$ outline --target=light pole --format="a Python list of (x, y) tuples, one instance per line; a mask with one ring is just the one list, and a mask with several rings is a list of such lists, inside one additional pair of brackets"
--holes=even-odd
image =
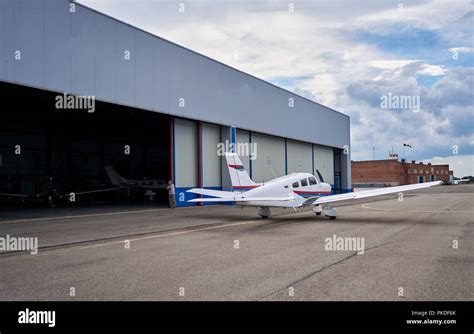
[(403, 154), (406, 161), (407, 159), (405, 152), (405, 147), (412, 148), (412, 146), (408, 144), (404, 143), (403, 146)]

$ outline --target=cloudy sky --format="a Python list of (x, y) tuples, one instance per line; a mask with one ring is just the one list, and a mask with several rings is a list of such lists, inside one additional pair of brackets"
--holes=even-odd
[[(143, 29), (349, 115), (351, 119), (352, 160), (372, 159), (374, 145), (376, 159), (385, 159), (393, 146), (395, 151), (411, 160), (451, 164), (456, 176), (474, 175), (474, 2), (466, 0), (416, 0), (403, 2), (399, 0), (320, 1), (238, 0), (229, 1), (195, 0), (79, 0), (84, 4)], [(403, 142), (412, 145), (404, 153)], [(394, 104), (402, 99), (406, 104)], [(393, 102), (384, 105), (383, 100)]]

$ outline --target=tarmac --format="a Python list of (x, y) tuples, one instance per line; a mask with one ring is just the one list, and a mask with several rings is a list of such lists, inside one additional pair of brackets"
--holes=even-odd
[[(99, 300), (168, 300), (172, 301), (199, 300), (279, 300), (288, 301), (311, 300), (411, 300), (430, 300), (437, 301), (474, 300), (474, 185), (437, 186), (405, 194), (401, 202), (397, 194), (337, 204), (337, 220), (331, 220), (308, 211), (295, 212), (291, 209), (277, 213), (268, 219), (260, 219), (255, 208), (240, 208), (228, 205), (211, 205), (173, 209), (151, 206), (124, 206), (17, 210), (0, 212), (0, 237), (38, 237), (38, 254), (34, 255), (29, 252), (0, 252), (0, 301)], [(331, 246), (329, 240), (343, 240), (342, 247)]]

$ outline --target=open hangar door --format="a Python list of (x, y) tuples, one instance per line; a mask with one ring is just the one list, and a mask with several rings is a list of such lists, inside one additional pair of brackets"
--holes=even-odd
[(330, 184), (334, 189), (334, 152), (333, 148), (324, 146), (317, 145), (313, 145), (314, 155), (314, 173), (316, 176), (317, 172), (315, 171), (319, 171), (323, 178), (325, 183)]
[[(51, 204), (66, 204), (70, 205), (87, 202), (150, 202), (160, 202), (166, 200), (166, 192), (163, 182), (170, 178), (170, 137), (169, 116), (153, 112), (97, 101), (92, 112), (86, 109), (61, 108), (57, 106), (58, 97), (63, 94), (8, 83), (0, 82), (0, 98), (12, 108), (2, 110), (0, 114), (0, 193), (22, 196), (0, 196), (3, 200), (7, 199), (24, 198), (36, 203), (46, 199)], [(114, 179), (106, 170), (106, 166), (110, 166), (109, 171), (113, 169)], [(71, 202), (70, 193), (77, 194)], [(16, 148), (20, 148), (21, 153), (17, 154)]]
[(285, 139), (268, 135), (252, 132), (251, 136), (252, 146), (256, 148), (255, 152), (253, 152), (252, 169), (252, 179), (256, 182), (265, 182), (275, 178), (286, 174), (285, 147)]
[(287, 139), (287, 173), (300, 172), (313, 173), (313, 151), (312, 144), (291, 140)]

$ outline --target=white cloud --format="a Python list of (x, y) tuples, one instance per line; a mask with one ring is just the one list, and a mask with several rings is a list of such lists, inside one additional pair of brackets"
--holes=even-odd
[(427, 64), (423, 64), (421, 67), (420, 71), (419, 71), (415, 74), (419, 74), (431, 76), (438, 76), (443, 75), (446, 73), (446, 69), (442, 66), (432, 65)]
[(369, 66), (373, 68), (385, 70), (391, 70), (403, 67), (409, 64), (411, 64), (415, 62), (419, 62), (419, 60), (376, 60), (368, 63)]

